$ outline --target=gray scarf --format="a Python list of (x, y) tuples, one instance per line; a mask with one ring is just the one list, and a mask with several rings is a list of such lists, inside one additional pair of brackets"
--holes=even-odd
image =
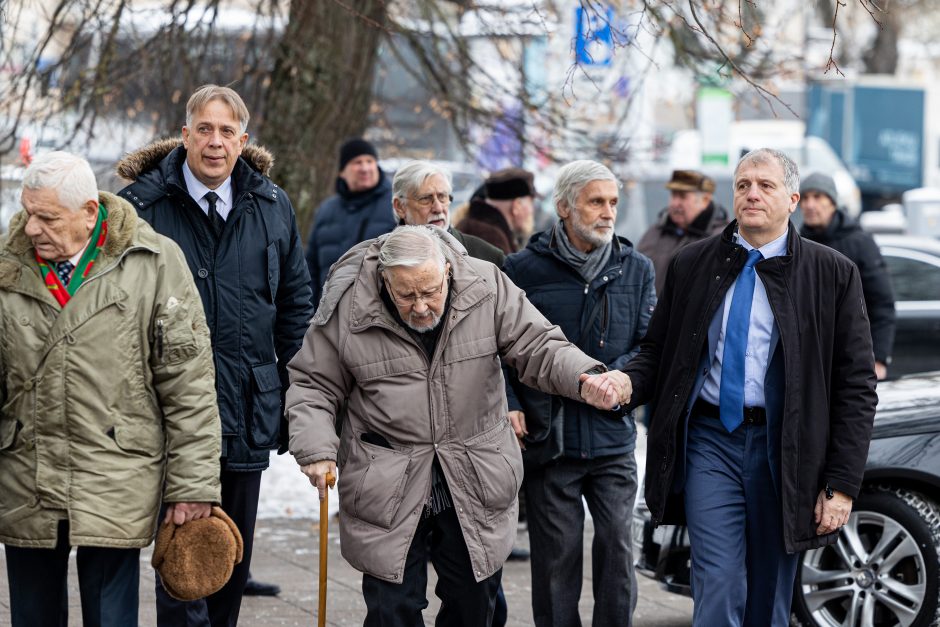
[(557, 251), (560, 258), (576, 270), (586, 282), (590, 283), (603, 269), (608, 262), (611, 252), (612, 241), (608, 241), (605, 245), (598, 247), (587, 253), (578, 250), (570, 241), (565, 230), (563, 221), (559, 220), (554, 227), (554, 238), (558, 244)]

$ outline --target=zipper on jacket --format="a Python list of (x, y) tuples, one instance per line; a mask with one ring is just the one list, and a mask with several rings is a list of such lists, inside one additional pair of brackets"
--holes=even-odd
[(603, 297), (601, 324), (599, 347), (602, 348), (605, 346), (605, 338), (609, 320), (608, 306), (609, 304), (607, 291), (605, 290)]
[(590, 283), (585, 283), (584, 290), (583, 294), (587, 295), (589, 291), (590, 285)]
[(163, 319), (158, 319), (156, 325), (156, 352), (158, 360), (163, 364), (164, 358), (164, 339), (165, 335)]

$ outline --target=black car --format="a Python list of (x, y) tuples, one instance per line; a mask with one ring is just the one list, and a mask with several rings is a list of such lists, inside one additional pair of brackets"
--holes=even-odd
[[(880, 383), (878, 387), (879, 403), (866, 467), (863, 488), (837, 544), (805, 552), (800, 559), (792, 606), (795, 624), (818, 627), (920, 627), (940, 623), (940, 467), (940, 371)], [(689, 595), (690, 558), (686, 528), (665, 525), (654, 528), (643, 499), (639, 500), (634, 517), (634, 540), (637, 571), (660, 582), (666, 590)]]

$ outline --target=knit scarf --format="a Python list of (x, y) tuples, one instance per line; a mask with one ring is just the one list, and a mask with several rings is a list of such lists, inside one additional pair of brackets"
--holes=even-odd
[(565, 230), (563, 221), (559, 220), (554, 227), (554, 234), (557, 245), (557, 252), (561, 259), (577, 271), (585, 281), (589, 283), (604, 269), (610, 258), (612, 243), (609, 241), (602, 246), (598, 247), (587, 253), (579, 250), (572, 244)]
[(107, 237), (108, 230), (107, 211), (103, 205), (99, 204), (98, 220), (89, 240), (95, 244), (87, 247), (74, 270), (67, 286), (63, 285), (50, 263), (41, 258), (36, 252), (35, 256), (45, 284), (59, 304), (63, 308), (83, 283), (89, 274), (100, 251), (103, 247)]

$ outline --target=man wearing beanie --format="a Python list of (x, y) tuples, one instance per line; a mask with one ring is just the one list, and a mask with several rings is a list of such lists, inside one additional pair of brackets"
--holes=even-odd
[(378, 165), (378, 155), (374, 146), (362, 138), (349, 139), (341, 146), (339, 157), (339, 174), (336, 180), (336, 194), (327, 199), (318, 207), (307, 247), (306, 257), (310, 273), (314, 307), (318, 305), (322, 287), (331, 266), (343, 253), (356, 244), (391, 231), (396, 225), (391, 209), (392, 201), (392, 183)]
[(485, 199), (476, 198), (472, 200), (466, 215), (457, 227), (461, 232), (478, 237), (501, 249), (506, 255), (515, 252), (521, 248), (532, 233), (534, 221), (534, 178), (532, 173), (520, 168), (508, 168), (493, 173), (485, 182)]
[(637, 245), (637, 250), (652, 259), (655, 269), (657, 295), (662, 292), (669, 263), (676, 252), (682, 247), (720, 232), (729, 222), (727, 210), (713, 202), (714, 181), (702, 173), (691, 170), (675, 170), (665, 187), (670, 191), (670, 204), (660, 213), (659, 220), (644, 233)]
[(800, 205), (804, 223), (799, 233), (804, 237), (835, 249), (853, 261), (859, 269), (871, 330), (876, 374), (879, 380), (885, 379), (893, 345), (895, 330), (895, 314), (893, 289), (886, 265), (878, 247), (871, 235), (863, 231), (854, 219), (838, 207), (838, 196), (833, 179), (825, 174), (815, 173), (802, 180)]

